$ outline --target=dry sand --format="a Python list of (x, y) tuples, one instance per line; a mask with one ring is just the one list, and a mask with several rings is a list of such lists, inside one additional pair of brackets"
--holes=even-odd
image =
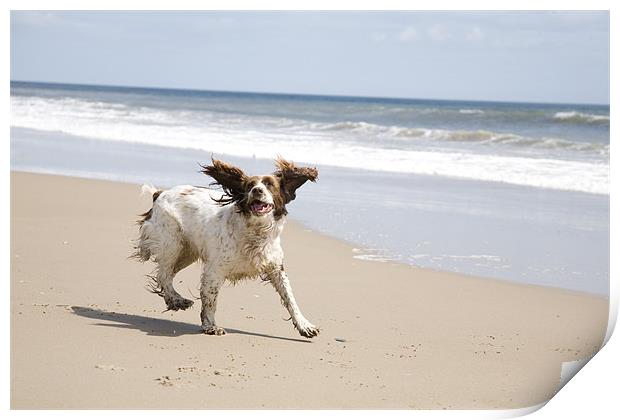
[[(321, 327), (321, 335), (310, 342), (296, 334), (272, 286), (252, 281), (223, 289), (219, 302), (218, 321), (229, 333), (222, 337), (202, 335), (199, 324), (199, 304), (185, 312), (164, 312), (163, 299), (143, 289), (152, 266), (127, 259), (136, 233), (135, 216), (149, 208), (149, 198), (139, 197), (139, 188), (135, 185), (13, 172), (11, 176), (11, 407), (17, 409), (42, 408), (521, 408), (550, 399), (559, 383), (561, 363), (590, 356), (601, 344), (607, 323), (608, 301), (599, 297), (542, 287), (520, 285), (400, 265), (353, 259), (352, 245), (307, 230), (290, 220), (283, 237), (287, 268), (299, 303), (306, 316)], [(187, 297), (196, 296), (200, 268), (195, 264), (177, 275), (177, 290)]]

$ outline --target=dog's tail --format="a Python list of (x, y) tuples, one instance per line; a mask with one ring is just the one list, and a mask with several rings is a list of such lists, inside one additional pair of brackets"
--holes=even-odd
[[(151, 195), (154, 204), (159, 196), (163, 191), (163, 190), (158, 189), (152, 185), (148, 184), (143, 184), (141, 190), (141, 195), (143, 196), (147, 194)], [(140, 215), (140, 219), (137, 221), (138, 225), (143, 226), (144, 222), (148, 221), (151, 217), (153, 212), (153, 207), (146, 212)]]
[(150, 184), (143, 184), (141, 188), (141, 194), (142, 196), (147, 195), (147, 194), (152, 196), (152, 199), (154, 203), (156, 200), (163, 191), (163, 190), (158, 189), (152, 185)]
[[(136, 223), (140, 226), (139, 231), (139, 237), (136, 241), (135, 252), (129, 257), (138, 259), (142, 261), (148, 261), (151, 256), (153, 246), (152, 233), (152, 228), (151, 223), (147, 223), (151, 218), (153, 214), (153, 209), (152, 207), (146, 212), (139, 215), (139, 218)], [(163, 190), (158, 189), (152, 185), (144, 184), (141, 188), (141, 196), (151, 195), (153, 203), (155, 202)]]

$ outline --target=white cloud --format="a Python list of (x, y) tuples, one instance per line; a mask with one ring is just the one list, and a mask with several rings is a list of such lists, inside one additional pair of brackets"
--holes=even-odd
[(428, 37), (429, 36), (432, 40), (437, 41), (444, 41), (450, 38), (450, 33), (444, 25), (436, 24), (432, 26), (427, 30)]
[(418, 32), (415, 27), (411, 26), (408, 26), (399, 33), (398, 37), (400, 41), (405, 42), (413, 42), (417, 40), (418, 38)]
[(467, 40), (472, 41), (479, 41), (485, 38), (485, 34), (479, 26), (473, 26), (468, 32), (466, 36)]

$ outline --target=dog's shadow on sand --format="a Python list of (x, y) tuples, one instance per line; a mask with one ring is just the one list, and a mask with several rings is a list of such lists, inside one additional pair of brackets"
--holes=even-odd
[[(185, 335), (198, 335), (203, 334), (202, 329), (197, 325), (181, 322), (143, 316), (113, 312), (86, 307), (76, 306), (70, 306), (74, 314), (87, 318), (114, 322), (112, 323), (96, 323), (92, 325), (100, 326), (140, 330), (151, 336), (172, 337), (177, 337)], [(310, 343), (310, 340), (283, 337), (251, 332), (229, 328), (225, 328), (227, 333), (232, 334), (236, 334), (290, 341), (306, 343)]]

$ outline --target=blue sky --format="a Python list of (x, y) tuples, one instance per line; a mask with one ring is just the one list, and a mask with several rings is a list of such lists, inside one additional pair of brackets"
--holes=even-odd
[(221, 12), (13, 12), (11, 16), (11, 80), (243, 91), (447, 99), (587, 103), (609, 103), (609, 16), (607, 12)]

